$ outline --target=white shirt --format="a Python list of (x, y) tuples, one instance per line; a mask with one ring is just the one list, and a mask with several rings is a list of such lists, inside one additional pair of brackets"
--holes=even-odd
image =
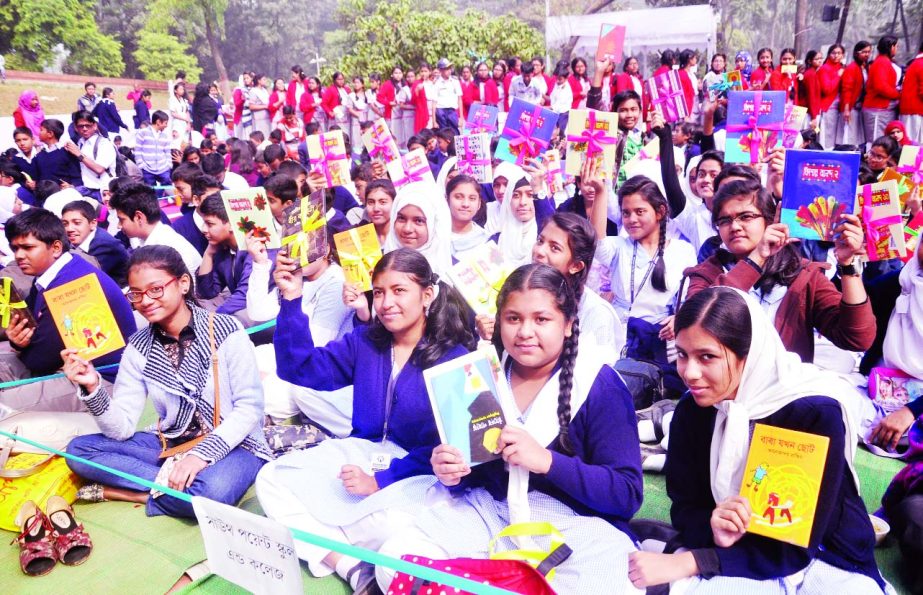
[(83, 200), (97, 209), (99, 203), (93, 199), (83, 196), (78, 191), (73, 188), (66, 188), (49, 196), (44, 203), (43, 208), (53, 213), (60, 218), (62, 215), (64, 207), (71, 202)]
[(433, 84), (433, 88), (435, 100), (435, 107), (438, 109), (457, 109), (459, 105), (458, 99), (462, 96), (462, 91), (458, 79), (454, 77), (445, 78), (438, 76)]
[(61, 270), (73, 259), (72, 255), (68, 252), (64, 252), (45, 272), (36, 279), (36, 285), (38, 286), (43, 290), (47, 289)]
[(671, 220), (677, 228), (689, 241), (697, 252), (709, 238), (718, 234), (712, 223), (711, 213), (700, 198), (687, 194), (686, 206), (681, 213)]
[(246, 180), (240, 175), (230, 171), (226, 171), (222, 185), (225, 190), (248, 190), (250, 187)]
[(114, 174), (116, 159), (116, 150), (114, 144), (109, 140), (97, 134), (95, 134), (88, 139), (78, 139), (77, 144), (84, 156), (106, 169), (100, 175), (91, 170), (82, 160), (80, 164), (83, 186), (95, 190), (101, 190), (108, 187), (109, 181)]
[(573, 101), (573, 92), (568, 81), (566, 81), (562, 84), (555, 83), (550, 95), (550, 107), (555, 113), (562, 114), (568, 112), (571, 108)]
[(96, 230), (94, 227), (90, 232), (84, 240), (84, 241), (79, 244), (78, 247), (85, 252), (89, 254), (90, 245), (95, 237)]
[(611, 350), (614, 357), (613, 362), (619, 357), (626, 340), (626, 330), (613, 306), (607, 302), (590, 288), (585, 288), (578, 306), (578, 317), (580, 329), (580, 346), (592, 345), (601, 349)]
[(194, 276), (201, 263), (202, 258), (196, 249), (184, 238), (171, 227), (158, 221), (154, 226), (149, 236), (140, 242), (140, 246), (155, 245), (159, 245), (170, 246), (178, 251), (188, 270)]

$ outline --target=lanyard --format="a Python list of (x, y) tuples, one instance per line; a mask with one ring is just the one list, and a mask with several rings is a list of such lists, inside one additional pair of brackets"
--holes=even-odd
[(386, 389), (385, 416), (383, 431), (382, 444), (387, 440), (389, 428), (389, 423), (391, 411), (396, 400), (395, 389), (396, 380), (401, 370), (395, 368), (395, 358), (394, 349), (392, 345), (391, 352), (391, 363), (392, 367), (391, 372)]
[(630, 282), (630, 303), (629, 310), (633, 305), (637, 295), (639, 295), (653, 270), (659, 258), (655, 259), (652, 259), (644, 275), (636, 292), (635, 287), (635, 268), (638, 249), (638, 245), (636, 241), (634, 244), (631, 267)]

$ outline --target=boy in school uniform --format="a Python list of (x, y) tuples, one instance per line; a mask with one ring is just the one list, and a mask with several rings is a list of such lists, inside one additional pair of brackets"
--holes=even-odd
[[(193, 187), (197, 179), (205, 175), (199, 166), (191, 163), (183, 163), (172, 172), (171, 179), (174, 187), (182, 203), (180, 207), (181, 216), (173, 222), (173, 229), (195, 247), (199, 254), (203, 254), (209, 244), (202, 233), (204, 225), (201, 218), (197, 213), (197, 208), (200, 203), (196, 201)], [(207, 176), (217, 184), (220, 191), (220, 184), (210, 176)]]
[(63, 148), (77, 158), (80, 166), (82, 181), (77, 188), (83, 195), (101, 201), (101, 192), (108, 187), (109, 180), (115, 176), (117, 157), (115, 146), (110, 140), (102, 135), (95, 117), (90, 111), (76, 111), (72, 117), (75, 131), (77, 135), (76, 142), (67, 142)]
[(60, 120), (54, 119), (46, 119), (40, 124), (39, 139), (46, 147), (34, 157), (36, 175), (35, 180), (51, 180), (57, 183), (64, 182), (75, 187), (83, 184), (79, 160), (75, 155), (67, 151), (61, 143), (65, 130), (64, 124)]
[(127, 280), (127, 268), (129, 255), (124, 245), (105, 230), (98, 227), (98, 214), (95, 208), (85, 200), (76, 200), (65, 205), (62, 210), (61, 218), (70, 243), (96, 258), (101, 270), (111, 277), (119, 287), (125, 287)]
[(32, 131), (27, 127), (17, 127), (14, 131), (13, 137), (18, 150), (12, 159), (13, 163), (17, 165), (21, 171), (34, 181), (37, 177), (36, 167), (34, 162), (35, 158), (40, 151), (35, 146), (35, 140)]
[(220, 193), (215, 193), (204, 200), (199, 209), (205, 224), (204, 234), (208, 241), (208, 245), (196, 275), (196, 293), (199, 298), (205, 300), (213, 300), (226, 289), (230, 295), (216, 310), (217, 313), (236, 315), (247, 326), (251, 325), (246, 315), (246, 297), (252, 261), (247, 250), (239, 250)]

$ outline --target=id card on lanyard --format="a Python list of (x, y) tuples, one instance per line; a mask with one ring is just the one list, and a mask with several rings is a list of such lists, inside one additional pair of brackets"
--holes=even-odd
[[(391, 372), (386, 389), (385, 416), (383, 428), (382, 445), (387, 441), (388, 437), (390, 417), (393, 406), (396, 400), (395, 389), (396, 381), (402, 369), (395, 366), (395, 359), (393, 347), (391, 348)], [(371, 452), (370, 463), (372, 473), (385, 470), (390, 467), (391, 459), (391, 454), (384, 449)]]

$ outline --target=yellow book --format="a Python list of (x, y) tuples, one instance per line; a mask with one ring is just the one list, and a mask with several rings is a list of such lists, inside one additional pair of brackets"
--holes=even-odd
[(565, 162), (565, 174), (579, 176), (584, 163), (588, 157), (594, 158), (602, 178), (612, 178), (618, 141), (618, 114), (586, 109), (571, 109), (565, 133), (567, 144), (567, 158)]
[(371, 274), (375, 266), (382, 256), (382, 251), (375, 228), (373, 224), (368, 224), (338, 233), (333, 236), (340, 263), (345, 276), (346, 282), (360, 286), (360, 290), (364, 292), (372, 290)]
[(750, 501), (753, 513), (748, 528), (749, 532), (803, 547), (809, 546), (829, 443), (828, 437), (756, 423), (751, 441), (746, 467), (739, 493)]
[(124, 348), (125, 342), (118, 325), (105, 297), (98, 278), (95, 274), (89, 274), (54, 288), (46, 290), (44, 294), (50, 312), (66, 348), (77, 349), (80, 357), (87, 360), (91, 360)]

